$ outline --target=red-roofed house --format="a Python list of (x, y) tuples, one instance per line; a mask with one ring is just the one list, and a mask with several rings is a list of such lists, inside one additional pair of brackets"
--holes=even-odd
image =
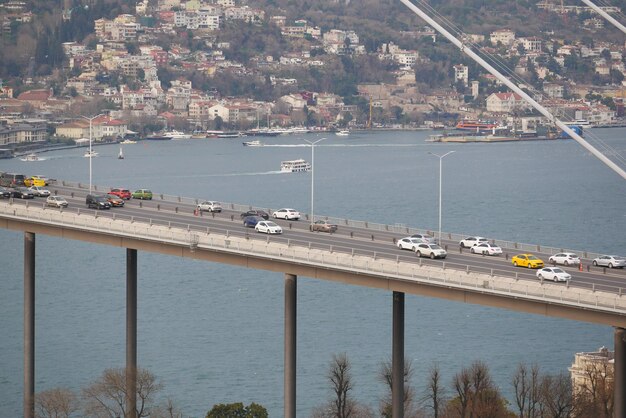
[(39, 109), (43, 108), (48, 100), (53, 97), (53, 93), (52, 89), (35, 89), (37, 90), (32, 90), (21, 93), (17, 98), (18, 99), (26, 102)]

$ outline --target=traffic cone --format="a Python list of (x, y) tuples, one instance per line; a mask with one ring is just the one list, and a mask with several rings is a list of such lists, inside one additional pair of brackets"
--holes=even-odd
[(579, 271), (583, 271), (583, 264), (582, 263), (583, 262), (579, 263)]

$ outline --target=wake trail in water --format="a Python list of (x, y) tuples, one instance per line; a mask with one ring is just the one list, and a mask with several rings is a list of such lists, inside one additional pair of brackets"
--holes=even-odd
[[(228, 177), (251, 176), (267, 175), (286, 174), (291, 174), (293, 173), (278, 171), (267, 171), (263, 172), (239, 173), (227, 173), (205, 174), (172, 175), (167, 176), (171, 178), (188, 179), (206, 178), (217, 177)], [(134, 177), (134, 179), (142, 180), (146, 180), (153, 179), (150, 177)], [(118, 181), (125, 180), (125, 178), (110, 178), (109, 181)]]
[[(357, 148), (364, 147), (410, 147), (427, 146), (432, 146), (432, 144), (420, 143), (415, 144), (319, 144), (315, 147), (353, 147)], [(303, 147), (310, 148), (310, 144), (266, 144), (262, 146), (265, 148), (269, 147), (284, 148), (298, 148)]]

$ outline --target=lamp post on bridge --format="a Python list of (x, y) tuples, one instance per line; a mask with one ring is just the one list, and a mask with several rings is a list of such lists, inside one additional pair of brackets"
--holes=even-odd
[(310, 220), (310, 229), (313, 230), (314, 218), (314, 149), (316, 144), (326, 139), (325, 137), (315, 141), (311, 141), (304, 139), (304, 141), (311, 145), (311, 199)]
[(436, 154), (428, 151), (428, 154), (435, 156), (439, 158), (439, 196), (438, 225), (439, 223), (438, 230), (438, 244), (441, 245), (442, 223), (442, 164), (443, 158), (450, 154), (456, 152), (453, 150), (441, 155)]
[(92, 161), (93, 157), (92, 148), (92, 121), (97, 118), (104, 115), (103, 113), (90, 117), (80, 115), (82, 116), (80, 117), (89, 121), (89, 156), (88, 154), (89, 162), (89, 194), (91, 194), (92, 190)]

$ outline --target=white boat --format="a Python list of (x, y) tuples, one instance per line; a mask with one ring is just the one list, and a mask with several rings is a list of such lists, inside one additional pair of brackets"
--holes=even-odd
[(295, 160), (281, 161), (281, 172), (289, 173), (298, 172), (305, 172), (311, 170), (311, 164), (307, 162), (303, 159), (299, 159)]
[(168, 137), (172, 140), (189, 139), (191, 138), (191, 134), (187, 134), (183, 132), (175, 130), (171, 130), (173, 131), (168, 131), (163, 133), (163, 137)]
[(591, 127), (591, 123), (588, 120), (584, 119), (577, 119), (574, 121), (570, 121), (564, 122), (564, 124), (570, 126), (574, 125), (575, 126), (579, 126), (587, 128)]
[(23, 158), (20, 158), (21, 161), (32, 162), (36, 161), (40, 161), (42, 160), (37, 154), (33, 153), (27, 155)]
[(124, 157), (122, 147), (121, 146), (119, 152), (118, 156), (118, 159), (124, 159)]
[(136, 141), (128, 139), (124, 139), (126, 140), (120, 142), (120, 144), (136, 144)]
[(249, 141), (243, 142), (243, 146), (258, 147), (264, 146), (264, 145), (261, 141), (257, 140), (251, 140), (253, 141)]
[(98, 155), (98, 153), (92, 150), (93, 151), (87, 151), (84, 153), (84, 157), (88, 158), (97, 157)]
[(335, 133), (337, 134), (335, 135), (340, 136), (347, 136), (351, 133), (350, 132), (349, 130), (341, 130)]

